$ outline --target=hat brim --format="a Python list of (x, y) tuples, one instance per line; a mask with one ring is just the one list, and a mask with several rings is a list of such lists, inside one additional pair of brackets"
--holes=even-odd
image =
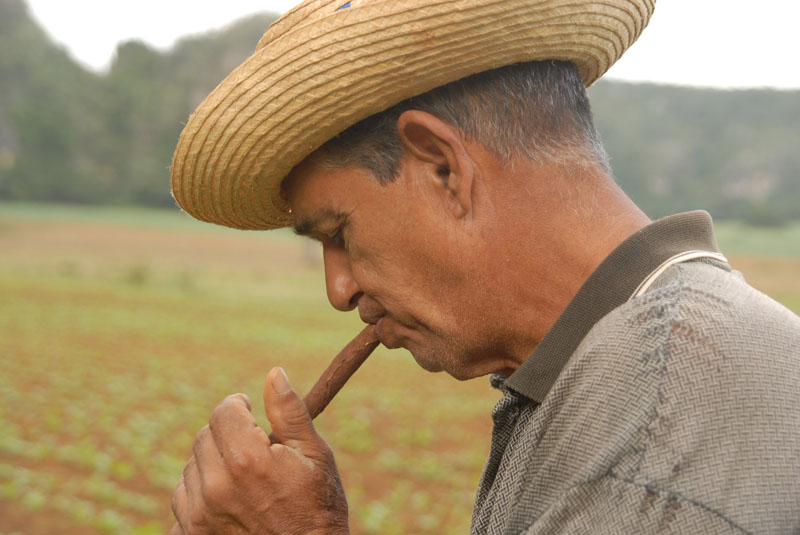
[(652, 14), (655, 0), (609, 0), (601, 2), (574, 0), (431, 0), (379, 1), (336, 10), (343, 1), (305, 1), (269, 27), (255, 53), (237, 68), (199, 105), (183, 130), (174, 155), (171, 174), (173, 196), (184, 210), (198, 219), (240, 229), (272, 229), (291, 225), (292, 217), (279, 189), (285, 176), (309, 154), (348, 127), (403, 100), (475, 73), (525, 61), (553, 59), (573, 62), (587, 87), (603, 74), (639, 36)]

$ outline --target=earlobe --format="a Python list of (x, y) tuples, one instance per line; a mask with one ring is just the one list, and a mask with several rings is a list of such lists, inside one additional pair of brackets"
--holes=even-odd
[(403, 145), (406, 157), (426, 171), (432, 180), (432, 185), (437, 193), (443, 196), (444, 204), (454, 217), (460, 219), (470, 216), (472, 212), (472, 193), (475, 169), (475, 164), (470, 156), (469, 151), (457, 128), (428, 113), (417, 110), (410, 110), (403, 113), (398, 119), (398, 133)]

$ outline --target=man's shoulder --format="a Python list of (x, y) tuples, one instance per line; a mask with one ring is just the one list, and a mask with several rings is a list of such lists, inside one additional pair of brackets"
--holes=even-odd
[(571, 484), (559, 486), (560, 493), (548, 513), (566, 511), (566, 499), (580, 488), (584, 499), (603, 495), (602, 484), (624, 485), (642, 505), (635, 516), (647, 517), (650, 501), (663, 496), (663, 515), (680, 503), (688, 519), (690, 511), (748, 530), (762, 525), (779, 531), (790, 524), (788, 513), (799, 507), (800, 484), (797, 445), (800, 441), (800, 353), (800, 323), (797, 316), (747, 284), (739, 274), (700, 261), (672, 267), (655, 288), (615, 309), (599, 322), (578, 347), (543, 404), (538, 418), (548, 429), (539, 445), (540, 453), (551, 446), (558, 467), (542, 467), (542, 473), (556, 472)]
[(608, 382), (609, 388), (641, 388), (643, 377), (648, 377), (686, 399), (689, 393), (708, 396), (718, 405), (730, 400), (732, 389), (742, 389), (733, 394), (742, 398), (764, 395), (774, 400), (776, 389), (796, 390), (800, 380), (800, 318), (785, 307), (746, 283), (741, 274), (702, 262), (691, 262), (671, 268), (655, 288), (615, 309), (594, 326), (576, 350), (567, 369), (573, 366), (580, 371), (576, 376), (620, 377), (620, 382)]
[(590, 347), (611, 343), (617, 346), (627, 343), (636, 348), (648, 343), (660, 344), (669, 341), (674, 349), (699, 349), (713, 344), (729, 352), (773, 350), (783, 348), (789, 352), (794, 352), (800, 339), (800, 317), (768, 296), (749, 285), (739, 272), (723, 268), (712, 262), (696, 261), (677, 265), (668, 270), (648, 292), (619, 306), (595, 325), (576, 352), (580, 353)]
[(666, 393), (675, 394), (675, 402), (682, 404), (698, 396), (703, 399), (700, 408), (709, 409), (709, 405), (742, 404), (750, 401), (754, 405), (746, 408), (748, 413), (767, 401), (780, 403), (780, 392), (786, 392), (788, 399), (798, 398), (800, 379), (800, 318), (788, 309), (747, 284), (740, 273), (705, 262), (691, 262), (674, 266), (646, 293), (628, 301), (605, 316), (592, 328), (573, 353), (554, 387), (555, 392), (581, 391), (583, 396), (601, 399), (613, 398), (626, 400), (621, 410), (634, 400), (647, 404), (656, 396), (661, 400)]

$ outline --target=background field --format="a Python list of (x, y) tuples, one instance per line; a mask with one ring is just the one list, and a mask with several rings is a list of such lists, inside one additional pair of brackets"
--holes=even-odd
[[(201, 224), (175, 212), (119, 208), (84, 208), (0, 203), (0, 534), (164, 534), (172, 523), (168, 501), (190, 451), (193, 437), (218, 402), (229, 393), (242, 390), (252, 398), (259, 423), (265, 424), (260, 396), (264, 376), (272, 366), (283, 365), (297, 390), (305, 393), (333, 354), (361, 328), (356, 314), (335, 314), (326, 302), (318, 251), (287, 232), (257, 233), (236, 232)], [(434, 533), (467, 533), (473, 495), (490, 442), (490, 411), (497, 397), (484, 378), (464, 383), (421, 371), (406, 352), (378, 350), (318, 421), (318, 427), (334, 448), (349, 498), (353, 534)], [(721, 247), (751, 283), (800, 312), (800, 224), (767, 230), (726, 223), (717, 229)]]

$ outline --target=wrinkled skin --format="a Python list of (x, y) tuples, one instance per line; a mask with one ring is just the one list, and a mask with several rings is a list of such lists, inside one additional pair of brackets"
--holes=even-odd
[(316, 433), (305, 405), (288, 383), (282, 370), (276, 367), (268, 376), (264, 390), (265, 409), (277, 442), (272, 443), (265, 432), (258, 427), (252, 415), (250, 402), (244, 394), (235, 394), (226, 398), (213, 412), (209, 424), (200, 430), (193, 445), (193, 455), (187, 464), (174, 494), (172, 506), (177, 522), (170, 531), (171, 535), (209, 535), (214, 534), (237, 535), (347, 534), (347, 503), (331, 450), (326, 442)]
[[(602, 169), (556, 160), (539, 164), (521, 157), (509, 163), (439, 119), (418, 110), (408, 110), (398, 120), (398, 133), (405, 150), (396, 180), (384, 186), (359, 167), (330, 169), (311, 156), (294, 169), (283, 185), (295, 218), (295, 231), (322, 242), (327, 295), (334, 308), (341, 311), (358, 309), (362, 321), (374, 324), (382, 345), (407, 348), (426, 371), (445, 371), (459, 380), (500, 372), (510, 375), (524, 362), (590, 274), (619, 243), (649, 222)], [(264, 393), (267, 414), (279, 443), (274, 445), (255, 423), (244, 395), (232, 395), (215, 410), (208, 428), (201, 431), (172, 504), (178, 521), (172, 534), (347, 534), (347, 506), (331, 451), (314, 430), (305, 407), (277, 368), (270, 373)]]

